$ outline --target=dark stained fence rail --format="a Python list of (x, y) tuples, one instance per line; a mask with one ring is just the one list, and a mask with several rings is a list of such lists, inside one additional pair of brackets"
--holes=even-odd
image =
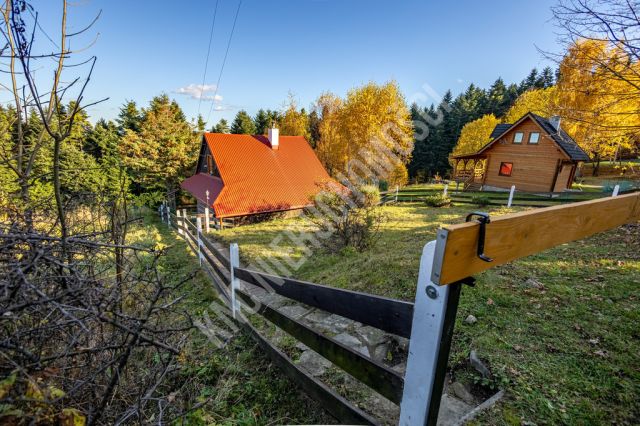
[(401, 375), (387, 367), (336, 341), (315, 331), (307, 326), (264, 304), (258, 304), (247, 294), (241, 290), (236, 290), (236, 295), (252, 308), (257, 309), (256, 312), (292, 336), (357, 379), (398, 405), (401, 399), (404, 380)]
[(234, 268), (235, 276), (246, 282), (263, 288), (268, 291), (274, 291), (280, 295), (306, 304), (362, 323), (403, 337), (409, 338), (411, 334), (413, 303), (378, 296), (325, 286), (313, 283), (275, 276), (242, 268)]
[(346, 424), (371, 425), (375, 425), (379, 423), (372, 417), (353, 405), (347, 400), (338, 394), (323, 383), (309, 375), (296, 365), (282, 352), (261, 335), (257, 329), (247, 322), (238, 322), (258, 344), (269, 357), (287, 376), (310, 396), (320, 403), (328, 412), (340, 421)]

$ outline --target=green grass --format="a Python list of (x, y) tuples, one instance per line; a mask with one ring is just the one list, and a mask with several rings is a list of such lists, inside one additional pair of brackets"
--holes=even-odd
[[(299, 391), (265, 356), (259, 347), (247, 336), (239, 332), (222, 348), (216, 347), (196, 328), (190, 334), (187, 345), (179, 357), (182, 369), (174, 385), (176, 390), (174, 404), (180, 404), (180, 411), (191, 411), (181, 424), (196, 425), (251, 425), (305, 423), (309, 422), (324, 423), (332, 420), (315, 402)], [(216, 301), (216, 296), (208, 276), (198, 269), (198, 262), (185, 242), (151, 215), (147, 215), (143, 226), (136, 226), (129, 235), (129, 242), (148, 247), (167, 248), (167, 254), (160, 259), (159, 268), (169, 282), (176, 281), (197, 271), (194, 277), (177, 296), (184, 296), (183, 306), (192, 316), (194, 320), (201, 319), (206, 311), (212, 319), (216, 317), (209, 308), (210, 304)]]
[[(547, 424), (638, 424), (640, 420), (640, 336), (637, 325), (640, 320), (640, 226), (626, 226), (580, 241), (563, 245), (547, 251), (480, 274), (476, 287), (463, 290), (449, 366), (457, 379), (467, 381), (475, 380), (465, 361), (472, 348), (488, 363), (507, 394), (504, 400), (478, 420), (478, 424), (520, 424), (525, 421)], [(461, 222), (465, 214), (473, 210), (475, 206), (465, 205), (448, 208), (429, 208), (417, 202), (382, 207), (390, 219), (383, 226), (380, 240), (374, 248), (361, 254), (349, 249), (335, 255), (315, 249), (310, 257), (307, 250), (296, 246), (282, 230), (287, 228), (294, 236), (300, 231), (313, 229), (299, 219), (278, 220), (230, 229), (215, 234), (225, 242), (239, 242), (242, 259), (246, 262), (254, 262), (256, 258), (284, 260), (288, 255), (292, 263), (302, 262), (300, 268), (288, 268), (289, 275), (314, 282), (413, 301), (422, 247), (435, 236), (440, 224)], [(530, 288), (525, 283), (530, 277), (544, 284), (544, 289)], [(467, 325), (462, 321), (470, 313), (479, 319), (475, 325)], [(508, 210), (488, 208), (494, 216)]]

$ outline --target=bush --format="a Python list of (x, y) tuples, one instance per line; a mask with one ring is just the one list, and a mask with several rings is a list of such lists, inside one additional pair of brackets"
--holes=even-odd
[(309, 207), (305, 211), (307, 218), (313, 222), (319, 229), (320, 241), (324, 247), (333, 252), (340, 252), (349, 247), (361, 252), (373, 246), (378, 239), (380, 226), (385, 218), (379, 207), (380, 194), (377, 187), (367, 185), (359, 188), (351, 193), (327, 186), (313, 198), (313, 207)]
[(360, 200), (355, 200), (360, 207), (372, 207), (378, 205), (380, 202), (380, 190), (376, 186), (372, 185), (364, 185), (358, 188), (361, 194)]
[(490, 200), (488, 196), (484, 195), (474, 195), (471, 199), (472, 203), (477, 205), (480, 206), (486, 206), (490, 204)]
[(425, 202), (426, 205), (432, 207), (440, 207), (447, 206), (451, 204), (451, 199), (440, 192), (439, 194), (437, 194), (431, 195), (426, 197)]
[(389, 185), (387, 181), (386, 180), (383, 180), (379, 181), (379, 190), (385, 192), (383, 191), (388, 191), (389, 187)]

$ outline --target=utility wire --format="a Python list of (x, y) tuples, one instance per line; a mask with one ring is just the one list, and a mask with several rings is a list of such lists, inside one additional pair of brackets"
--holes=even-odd
[(208, 114), (206, 122), (208, 122), (215, 103), (216, 98), (218, 91), (221, 79), (230, 47), (235, 28), (239, 13), (241, 5), (242, 5), (242, 0), (240, 0), (238, 4), (231, 32), (229, 37), (227, 46), (218, 78), (213, 98), (211, 106)]
[(198, 115), (200, 115), (203, 93), (204, 95), (204, 89), (206, 78), (208, 66), (213, 37), (215, 24), (217, 13), (219, 0), (216, 0), (211, 28), (209, 41), (206, 58), (202, 83), (198, 106)]

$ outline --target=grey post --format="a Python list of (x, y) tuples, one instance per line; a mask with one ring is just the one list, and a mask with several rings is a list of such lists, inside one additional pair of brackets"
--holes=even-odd
[(197, 234), (198, 256), (200, 264), (201, 266), (202, 264), (203, 257), (202, 250), (202, 221), (201, 217), (197, 217), (196, 221), (197, 227)]
[(442, 261), (436, 253), (443, 253), (447, 237), (439, 234), (437, 249), (435, 240), (425, 244), (421, 259), (415, 302), (405, 381), (400, 409), (400, 426), (436, 425), (444, 383), (447, 363), (461, 284), (455, 284), (440, 286), (434, 283), (431, 278), (434, 262)]
[(239, 287), (239, 280), (235, 276), (234, 268), (239, 267), (239, 248), (237, 243), (232, 243), (230, 246), (230, 266), (229, 268), (230, 272), (231, 294), (231, 306), (233, 318), (237, 320), (237, 313), (239, 306), (236, 300), (236, 291)]
[(512, 185), (511, 187), (510, 194), (508, 199), (508, 203), (507, 207), (511, 207), (512, 205), (514, 195), (515, 191), (515, 185)]
[(615, 186), (612, 193), (612, 197), (614, 197), (618, 196), (620, 188), (620, 185), (615, 185)]
[(184, 224), (183, 225), (183, 221), (181, 218), (181, 214), (180, 210), (176, 210), (176, 224), (178, 229), (178, 233), (179, 235), (183, 235), (183, 230), (182, 228)]
[(210, 232), (210, 212), (208, 207), (205, 207), (204, 212), (205, 210), (205, 232), (208, 233)]
[(167, 224), (170, 229), (171, 226), (170, 208), (168, 205), (169, 204), (165, 204), (166, 210)]

